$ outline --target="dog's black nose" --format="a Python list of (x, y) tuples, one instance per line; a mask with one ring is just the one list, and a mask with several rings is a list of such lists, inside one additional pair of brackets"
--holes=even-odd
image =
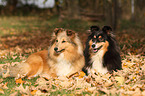
[(57, 51), (58, 49), (59, 48), (55, 47), (54, 50)]
[(93, 44), (92, 47), (93, 49), (95, 46), (95, 44)]

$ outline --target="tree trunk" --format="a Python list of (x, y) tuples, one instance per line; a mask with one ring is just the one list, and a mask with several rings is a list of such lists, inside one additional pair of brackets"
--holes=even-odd
[(9, 12), (11, 13), (9, 14), (13, 14), (15, 12), (17, 3), (18, 3), (18, 0), (7, 0), (7, 3), (6, 8), (8, 11)]
[(113, 28), (115, 31), (118, 24), (118, 10), (119, 12), (118, 8), (118, 4), (117, 0), (113, 0), (113, 6), (114, 4), (113, 8), (114, 6), (113, 11), (113, 22), (112, 20), (113, 26)]
[(131, 20), (134, 21), (135, 20), (134, 13), (134, 0), (131, 0)]
[(106, 25), (111, 25), (112, 27), (112, 2), (108, 2), (107, 0), (104, 0), (104, 5), (103, 3), (104, 8), (104, 12), (106, 23)]
[(68, 15), (68, 18), (74, 19), (78, 19), (80, 17), (79, 8), (79, 0), (67, 0), (68, 7), (67, 11)]
[(118, 6), (118, 1), (116, 0), (112, 0), (110, 1), (104, 0), (104, 5), (103, 3), (104, 7), (104, 11), (106, 22), (107, 25), (111, 25), (114, 30), (116, 29), (118, 22), (118, 11), (119, 13)]

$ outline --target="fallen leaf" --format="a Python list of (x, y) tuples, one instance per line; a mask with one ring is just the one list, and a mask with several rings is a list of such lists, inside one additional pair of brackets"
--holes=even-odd
[(18, 92), (13, 92), (15, 93), (10, 94), (10, 96), (17, 96)]
[(9, 72), (10, 70), (11, 69), (7, 68), (7, 72), (2, 74), (2, 77), (5, 78), (10, 76)]
[(24, 94), (24, 93), (28, 95), (32, 93), (31, 92), (29, 88), (29, 86), (26, 86), (24, 89), (22, 82), (19, 87), (13, 88), (16, 90), (20, 90), (20, 92)]
[(7, 84), (9, 83), (7, 82), (1, 87), (4, 89), (8, 89)]
[(18, 78), (20, 79), (16, 79), (15, 83), (16, 81), (16, 84), (21, 84), (22, 82), (22, 85), (25, 81), (22, 80), (22, 78)]
[(66, 80), (68, 81), (64, 80), (66, 81), (60, 81), (60, 83), (59, 83), (62, 88), (68, 88), (72, 86), (73, 84), (71, 80)]
[(39, 84), (37, 85), (41, 86), (46, 85), (48, 81), (47, 81), (43, 78), (38, 78), (36, 81), (35, 85)]
[(124, 84), (125, 80), (124, 77), (120, 76), (116, 76), (118, 77), (115, 77), (115, 79), (117, 82), (117, 83), (119, 86)]
[(93, 93), (96, 89), (96, 87), (88, 87), (90, 88), (86, 88), (86, 92), (87, 91), (91, 93)]
[(4, 94), (4, 93), (3, 89), (0, 89), (0, 93)]
[(34, 94), (38, 91), (37, 90), (34, 90), (30, 92), (32, 93), (30, 94), (34, 95), (36, 95)]
[(82, 71), (80, 72), (78, 77), (81, 78), (83, 78), (86, 74)]

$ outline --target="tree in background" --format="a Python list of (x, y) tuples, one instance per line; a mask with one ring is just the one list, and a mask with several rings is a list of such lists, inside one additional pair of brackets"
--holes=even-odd
[(16, 9), (17, 3), (18, 5), (18, 0), (6, 0), (7, 2), (5, 9), (10, 13), (14, 13)]
[[(40, 3), (40, 0), (1, 0), (3, 1), (7, 1), (6, 6), (4, 6), (4, 8), (0, 6), (1, 13), (4, 12), (10, 14), (12, 14), (17, 13), (18, 9), (22, 14), (28, 13), (32, 13), (31, 11), (38, 13), (40, 13), (40, 11), (44, 14), (48, 14), (50, 13), (54, 15), (56, 14), (59, 16), (59, 20), (62, 20), (66, 18), (71, 19), (79, 19), (88, 20), (96, 22), (101, 21), (105, 22), (106, 25), (110, 25), (115, 29), (117, 28), (118, 24), (121, 19), (134, 20), (141, 18), (143, 18), (145, 13), (144, 14), (145, 5), (144, 7), (145, 1), (145, 0), (54, 0), (42, 0), (41, 3), (44, 2), (46, 6), (44, 8), (43, 5), (40, 9), (40, 6), (31, 7), (33, 6), (33, 4), (29, 5), (26, 3), (27, 6), (26, 7), (24, 3), (21, 2), (34, 1), (34, 3)], [(54, 1), (55, 6), (50, 8), (46, 5), (48, 4), (47, 1)], [(23, 5), (21, 8), (16, 5), (19, 5), (21, 3)], [(51, 8), (53, 11), (53, 13), (49, 12), (50, 10)], [(42, 12), (43, 10), (45, 8), (45, 12)], [(31, 10), (29, 9), (33, 9), (36, 11)], [(26, 10), (27, 8), (27, 12)]]

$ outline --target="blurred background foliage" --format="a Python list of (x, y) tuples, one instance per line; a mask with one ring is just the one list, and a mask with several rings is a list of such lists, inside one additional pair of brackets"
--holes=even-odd
[(120, 20), (130, 20), (134, 22), (137, 21), (135, 22), (145, 21), (144, 16), (145, 18), (145, 11), (144, 13), (145, 8), (144, 3), (145, 5), (145, 0), (0, 0), (0, 15), (15, 15), (19, 16), (36, 15), (47, 17), (51, 16), (58, 15), (59, 21), (63, 21), (62, 20), (67, 18), (70, 19), (82, 19), (87, 21), (91, 21), (95, 22), (100, 21), (105, 22), (106, 25), (110, 25), (114, 28), (112, 29), (116, 29), (119, 24), (120, 24)]

